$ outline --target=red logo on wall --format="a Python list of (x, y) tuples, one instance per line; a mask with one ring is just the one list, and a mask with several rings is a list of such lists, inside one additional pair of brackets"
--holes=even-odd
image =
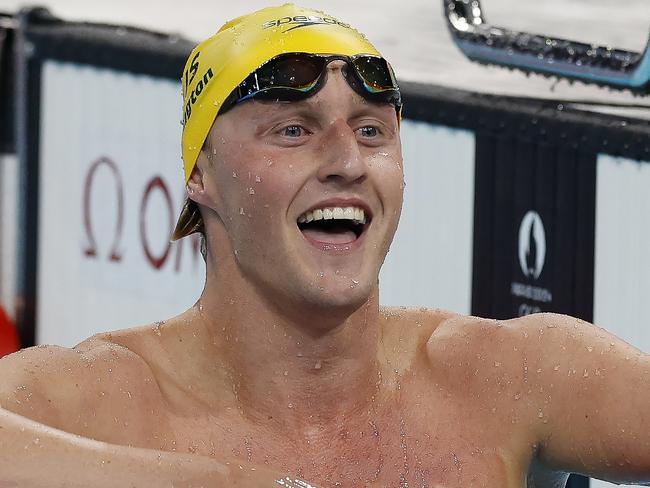
[[(175, 212), (169, 187), (162, 176), (155, 175), (149, 179), (143, 191), (138, 211), (140, 246), (146, 261), (156, 270), (163, 268), (169, 257), (174, 247), (177, 248), (175, 264), (175, 270), (180, 272), (182, 249), (184, 239), (174, 244), (168, 240), (173, 230)], [(85, 178), (83, 193), (83, 221), (87, 244), (84, 249), (84, 255), (91, 259), (103, 259), (99, 251), (100, 247), (95, 234), (95, 225), (104, 225), (104, 222), (94, 222), (91, 205), (95, 179), (98, 171), (102, 167), (107, 168), (114, 183), (117, 218), (114, 230), (108, 248), (107, 261), (117, 263), (121, 262), (125, 251), (122, 247), (122, 238), (124, 233), (126, 200), (122, 175), (117, 164), (111, 159), (107, 157), (101, 157), (90, 165)], [(166, 244), (162, 252), (156, 255), (151, 249), (147, 228), (146, 212), (149, 200), (155, 192), (160, 192), (164, 199), (168, 217), (169, 231), (166, 237)], [(195, 263), (200, 254), (199, 237), (194, 235), (189, 238)]]

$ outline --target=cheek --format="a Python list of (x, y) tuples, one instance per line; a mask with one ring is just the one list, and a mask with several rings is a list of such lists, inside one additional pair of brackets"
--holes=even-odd
[(298, 190), (301, 176), (299, 172), (300, 166), (272, 152), (265, 146), (262, 151), (246, 150), (242, 146), (237, 145), (232, 148), (231, 156), (223, 159), (215, 164), (222, 207), (232, 220), (238, 220), (238, 217), (246, 217), (255, 221), (260, 220), (260, 224), (277, 222), (286, 212), (291, 200)]
[(391, 152), (383, 150), (369, 154), (368, 161), (369, 170), (374, 176), (379, 190), (385, 198), (392, 200), (399, 199), (401, 201), (403, 190), (405, 186), (403, 168), (403, 163), (400, 151), (396, 150)]

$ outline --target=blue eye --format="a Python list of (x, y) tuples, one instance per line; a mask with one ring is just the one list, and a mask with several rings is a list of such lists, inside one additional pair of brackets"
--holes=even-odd
[(364, 137), (370, 137), (368, 138), (374, 137), (378, 135), (378, 131), (376, 127), (368, 126), (359, 129), (361, 133)]
[(282, 134), (285, 136), (290, 137), (299, 137), (303, 134), (303, 130), (302, 127), (295, 125), (286, 127), (282, 130)]

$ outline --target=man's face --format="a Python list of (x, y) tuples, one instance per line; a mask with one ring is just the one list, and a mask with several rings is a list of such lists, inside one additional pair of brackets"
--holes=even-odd
[(401, 147), (396, 112), (392, 105), (367, 102), (350, 88), (341, 71), (345, 65), (341, 60), (329, 64), (327, 83), (313, 96), (300, 102), (245, 102), (217, 118), (209, 136), (209, 154), (202, 154), (199, 163), (204, 173), (203, 180), (211, 200), (211, 208), (218, 216), (232, 249), (212, 251), (228, 253), (235, 259), (245, 279), (278, 304), (311, 309), (355, 309), (366, 301), (377, 284), (378, 274), (396, 229), (402, 204), (403, 180)]

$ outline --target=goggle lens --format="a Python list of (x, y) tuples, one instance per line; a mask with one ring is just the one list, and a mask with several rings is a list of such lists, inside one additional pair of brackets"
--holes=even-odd
[(369, 57), (360, 57), (352, 60), (352, 63), (360, 78), (364, 83), (366, 89), (374, 93), (378, 93), (389, 90), (394, 90), (396, 86), (389, 66), (383, 58)]
[(312, 57), (308, 58), (296, 56), (287, 56), (278, 59), (274, 62), (267, 63), (258, 70), (258, 82), (260, 89), (277, 88), (289, 88), (303, 91), (307, 91), (313, 88), (322, 74), (325, 62), (323, 58)]

